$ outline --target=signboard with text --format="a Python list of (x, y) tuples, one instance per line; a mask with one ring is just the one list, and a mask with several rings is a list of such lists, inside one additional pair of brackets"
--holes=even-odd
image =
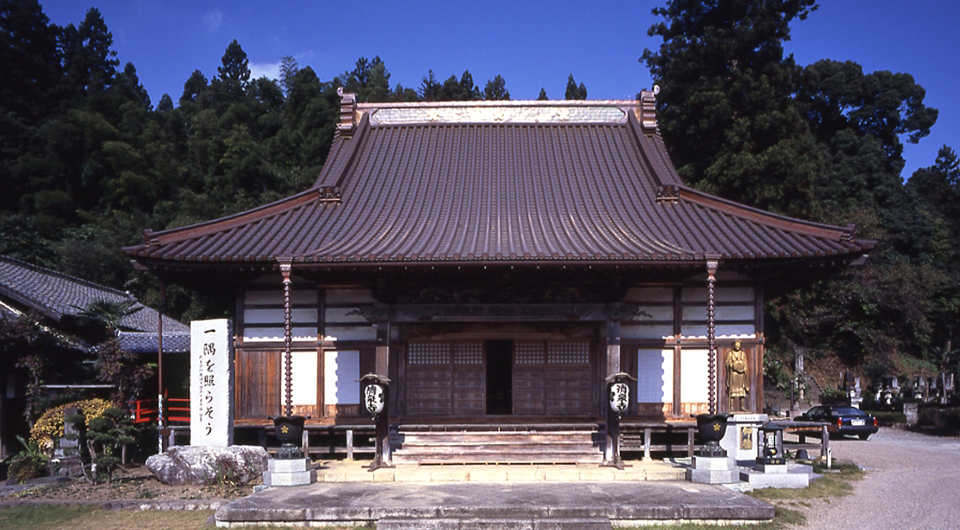
[(191, 353), (190, 386), (191, 420), (190, 424), (191, 446), (228, 446), (233, 444), (233, 394), (234, 388), (233, 371), (232, 322), (226, 319), (194, 321), (191, 324)]

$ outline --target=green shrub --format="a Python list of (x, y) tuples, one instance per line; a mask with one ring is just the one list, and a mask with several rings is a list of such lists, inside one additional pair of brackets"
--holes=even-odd
[(49, 459), (36, 444), (25, 440), (18, 435), (17, 438), (24, 447), (24, 450), (12, 458), (7, 471), (8, 479), (12, 479), (19, 483), (23, 483), (30, 479), (40, 477), (46, 475), (46, 465)]
[(877, 418), (879, 424), (883, 425), (904, 424), (907, 422), (905, 413), (899, 412), (877, 411), (871, 411), (870, 414)]
[(91, 421), (99, 416), (112, 405), (109, 401), (102, 399), (89, 399), (69, 403), (55, 407), (46, 411), (31, 429), (30, 441), (51, 455), (55, 441), (64, 435), (64, 410), (68, 408), (78, 408), (86, 418), (86, 424), (88, 428)]
[(960, 407), (923, 406), (918, 409), (918, 425), (926, 427), (947, 430), (960, 430)]
[(111, 482), (114, 471), (122, 465), (119, 456), (122, 445), (135, 443), (137, 430), (126, 413), (117, 407), (109, 407), (99, 416), (89, 421), (86, 434), (86, 443), (92, 463), (90, 479), (94, 482)]

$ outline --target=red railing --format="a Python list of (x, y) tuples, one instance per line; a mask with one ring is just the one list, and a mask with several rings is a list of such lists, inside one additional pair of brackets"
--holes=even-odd
[[(190, 399), (167, 398), (165, 401), (166, 406), (164, 411), (165, 423), (190, 423)], [(144, 423), (153, 423), (157, 422), (158, 410), (158, 400), (137, 400), (135, 402), (133, 423), (137, 424)]]

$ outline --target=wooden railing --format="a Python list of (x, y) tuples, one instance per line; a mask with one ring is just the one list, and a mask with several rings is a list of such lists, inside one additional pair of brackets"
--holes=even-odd
[[(165, 398), (164, 420), (165, 424), (175, 423), (186, 424), (190, 423), (190, 399)], [(134, 404), (134, 424), (152, 423), (156, 423), (158, 418), (158, 400), (137, 400)]]
[[(665, 453), (671, 457), (680, 456), (693, 456), (694, 452), (698, 447), (695, 443), (696, 423), (636, 422), (624, 422), (620, 428), (620, 447), (621, 451), (643, 452), (643, 459), (650, 460), (652, 452)], [(654, 434), (658, 434), (661, 442), (656, 444), (652, 443)]]

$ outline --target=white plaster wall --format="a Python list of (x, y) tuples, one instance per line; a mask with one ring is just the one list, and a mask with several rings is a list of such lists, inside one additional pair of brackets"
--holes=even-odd
[(681, 403), (699, 403), (708, 402), (708, 349), (684, 349), (681, 353)]
[(673, 376), (674, 372), (673, 349), (638, 349), (638, 370), (637, 403), (668, 403), (673, 401)]
[(360, 392), (360, 385), (357, 381), (360, 377), (360, 351), (346, 350), (348, 351), (329, 351), (325, 353), (325, 361), (324, 401), (324, 405), (349, 404), (359, 404)]
[(292, 381), (292, 405), (317, 405), (318, 392), (317, 394), (318, 356), (317, 351), (293, 351), (291, 355)]

